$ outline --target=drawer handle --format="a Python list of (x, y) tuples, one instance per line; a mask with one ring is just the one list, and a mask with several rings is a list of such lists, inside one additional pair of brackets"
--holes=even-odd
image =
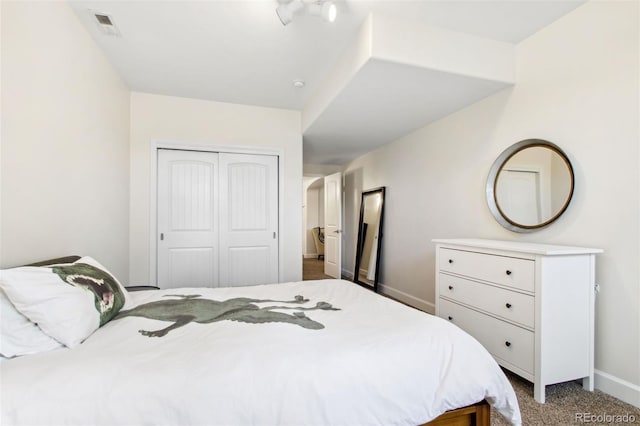
[(509, 303), (507, 303), (505, 304), (506, 308), (510, 308), (509, 309), (513, 306)]
[(509, 347), (511, 346), (511, 342), (507, 341), (506, 340), (505, 344), (508, 348)]
[(452, 264), (454, 261), (451, 259), (449, 259), (448, 262), (450, 264)]
[(454, 287), (450, 285), (448, 287), (449, 290), (453, 290)]
[(506, 275), (511, 275), (512, 273), (512, 271), (508, 270), (506, 270)]
[(453, 317), (452, 316), (448, 316), (448, 320), (451, 320), (449, 321), (453, 320)]

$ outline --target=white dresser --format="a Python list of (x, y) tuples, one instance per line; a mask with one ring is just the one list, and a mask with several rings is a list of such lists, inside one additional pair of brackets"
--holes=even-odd
[(599, 249), (503, 241), (475, 239), (435, 239), (436, 246), (436, 314), (454, 323), (476, 338), (494, 357), (501, 366), (533, 382), (535, 400), (544, 404), (546, 385), (582, 378), (584, 389), (593, 390), (594, 350), (595, 254), (603, 252)]

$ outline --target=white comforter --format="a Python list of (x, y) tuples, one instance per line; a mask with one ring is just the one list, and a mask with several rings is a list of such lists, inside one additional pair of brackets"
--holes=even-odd
[[(258, 299), (291, 300), (298, 294), (310, 300), (299, 306), (312, 307), (322, 300), (341, 310), (307, 310), (305, 315), (325, 328), (311, 329), (288, 323), (250, 323), (226, 320), (204, 324), (191, 322), (160, 337), (147, 337), (138, 330), (154, 331), (165, 328), (172, 323), (147, 318), (130, 317), (112, 320), (75, 349), (62, 349), (7, 361), (0, 364), (1, 424), (151, 425), (419, 425), (449, 410), (472, 404), (485, 399), (513, 424), (521, 424), (517, 401), (512, 387), (493, 359), (479, 343), (452, 324), (380, 296), (347, 281), (324, 280), (248, 287), (212, 289), (204, 288), (178, 289), (129, 293), (137, 305), (156, 300), (178, 299), (175, 295), (195, 295), (220, 301), (240, 297)], [(297, 305), (267, 302), (255, 304), (260, 307)], [(274, 309), (290, 315), (297, 310)]]

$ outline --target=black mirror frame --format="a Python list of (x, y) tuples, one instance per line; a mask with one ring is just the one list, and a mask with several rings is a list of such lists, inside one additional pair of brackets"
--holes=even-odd
[[(575, 178), (573, 168), (567, 156), (557, 145), (542, 139), (527, 139), (516, 143), (503, 151), (493, 164), (490, 170), (486, 184), (486, 198), (488, 206), (492, 214), (499, 224), (509, 230), (520, 233), (526, 233), (538, 230), (547, 226), (559, 218), (565, 211), (568, 207), (572, 198), (574, 192)], [(504, 165), (515, 155), (525, 149), (534, 147), (543, 147), (551, 150), (560, 156), (567, 166), (571, 180), (570, 191), (564, 204), (560, 210), (551, 218), (541, 223), (534, 225), (524, 225), (516, 222), (509, 218), (502, 210), (495, 195), (498, 176)]]
[[(353, 282), (376, 292), (378, 291), (378, 284), (380, 265), (383, 234), (384, 208), (385, 200), (385, 186), (380, 187), (362, 192), (361, 200), (360, 213), (358, 225), (358, 235), (356, 245), (356, 255)], [(363, 222), (364, 216), (365, 196), (379, 193), (381, 194), (380, 215), (378, 226), (377, 256), (374, 275), (373, 286), (365, 282), (359, 281), (359, 273), (363, 244)]]

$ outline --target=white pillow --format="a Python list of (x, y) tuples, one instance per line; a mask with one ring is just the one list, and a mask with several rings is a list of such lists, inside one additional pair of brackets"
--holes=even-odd
[(40, 327), (42, 331), (59, 342), (69, 347), (77, 346), (97, 329), (115, 316), (127, 301), (127, 291), (101, 264), (89, 257), (84, 257), (71, 264), (38, 267), (21, 267), (0, 271), (0, 286), (17, 310)]
[(4, 292), (0, 288), (0, 355), (7, 358), (35, 353), (48, 351), (62, 347), (60, 343), (46, 334), (34, 323), (15, 309), (13, 305), (6, 296)]

